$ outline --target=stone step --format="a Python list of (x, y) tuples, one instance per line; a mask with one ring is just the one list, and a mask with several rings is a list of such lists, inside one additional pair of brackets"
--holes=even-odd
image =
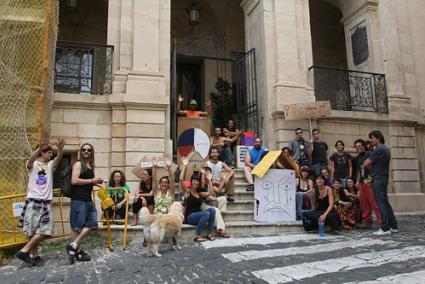
[[(235, 221), (231, 222), (226, 222), (226, 230), (232, 237), (237, 236), (251, 234), (273, 234), (296, 233), (304, 232), (303, 231), (302, 223), (300, 221), (281, 223), (264, 223), (252, 221)], [(142, 224), (137, 226), (127, 226), (127, 240), (136, 240), (140, 241), (143, 240), (143, 228)], [(111, 225), (111, 238), (117, 242), (116, 245), (121, 246), (119, 242), (123, 240), (124, 230), (124, 225)], [(184, 242), (188, 242), (191, 241), (195, 233), (195, 227), (193, 226), (184, 224), (182, 230), (182, 237)], [(99, 232), (106, 236), (107, 233), (106, 226), (99, 226)]]
[(230, 211), (226, 211), (222, 212), (223, 220), (224, 218), (225, 223), (229, 222), (240, 221), (253, 221), (254, 219), (254, 212), (253, 208), (250, 210), (246, 210)]
[(248, 210), (253, 209), (254, 203), (254, 201), (252, 200), (235, 200), (235, 202), (228, 202), (227, 205), (227, 210), (225, 211), (231, 211)]
[(247, 201), (245, 200), (253, 201), (254, 199), (254, 192), (248, 192), (245, 190), (243, 191), (235, 191), (234, 198), (236, 200), (240, 200)]

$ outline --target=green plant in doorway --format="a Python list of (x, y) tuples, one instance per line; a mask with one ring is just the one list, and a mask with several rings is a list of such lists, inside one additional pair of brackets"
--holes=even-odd
[(230, 83), (222, 78), (218, 77), (215, 85), (216, 93), (210, 93), (210, 98), (212, 102), (213, 108), (212, 121), (214, 127), (225, 127), (228, 120), (233, 118), (234, 112), (234, 105), (233, 98), (231, 90), (232, 89)]

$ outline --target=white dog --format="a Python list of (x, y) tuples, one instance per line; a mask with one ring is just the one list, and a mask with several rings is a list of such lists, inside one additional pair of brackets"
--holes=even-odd
[(176, 247), (179, 251), (180, 247), (179, 243), (181, 238), (181, 231), (184, 217), (183, 214), (183, 208), (180, 202), (174, 202), (170, 207), (168, 214), (157, 214), (153, 215), (149, 212), (148, 208), (144, 207), (141, 210), (141, 222), (144, 227), (144, 237), (147, 243), (147, 256), (151, 256), (151, 248), (153, 248), (153, 254), (156, 256), (161, 256), (158, 252), (159, 245), (164, 238), (168, 238), (168, 241), (170, 245), (170, 249), (175, 249), (173, 242), (173, 236), (176, 241)]

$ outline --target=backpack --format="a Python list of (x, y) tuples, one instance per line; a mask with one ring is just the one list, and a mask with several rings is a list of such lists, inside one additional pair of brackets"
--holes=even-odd
[(72, 183), (71, 185), (72, 172), (73, 164), (72, 164), (68, 166), (61, 172), (61, 192), (63, 196), (68, 197), (70, 198), (71, 196)]

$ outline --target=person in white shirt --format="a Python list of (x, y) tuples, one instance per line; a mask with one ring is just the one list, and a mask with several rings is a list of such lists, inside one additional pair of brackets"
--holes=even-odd
[(16, 254), (17, 258), (33, 266), (43, 266), (43, 261), (38, 254), (38, 247), (41, 242), (49, 237), (53, 234), (53, 227), (54, 223), (51, 204), (53, 197), (53, 176), (54, 172), (59, 165), (63, 154), (63, 148), (66, 142), (63, 138), (58, 138), (56, 143), (57, 149), (57, 155), (55, 159), (51, 161), (52, 155), (52, 148), (47, 138), (43, 138), (37, 148), (32, 154), (30, 158), (26, 163), (29, 175), (28, 188), (25, 204), (19, 222), (19, 226), (23, 227), (24, 234), (30, 238), (29, 242), (20, 250)]

